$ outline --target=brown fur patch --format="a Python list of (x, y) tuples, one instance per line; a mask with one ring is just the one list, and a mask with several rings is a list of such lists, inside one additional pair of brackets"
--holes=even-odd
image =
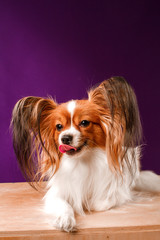
[[(99, 110), (95, 104), (91, 103), (87, 100), (78, 100), (77, 103), (74, 114), (73, 119), (73, 123), (76, 129), (77, 128), (81, 133), (83, 138), (88, 140), (88, 143), (89, 147), (99, 147), (104, 149), (105, 147), (105, 133), (103, 128), (102, 128), (100, 119)], [(89, 126), (85, 127), (81, 127), (80, 124), (83, 120), (86, 120), (90, 122)]]

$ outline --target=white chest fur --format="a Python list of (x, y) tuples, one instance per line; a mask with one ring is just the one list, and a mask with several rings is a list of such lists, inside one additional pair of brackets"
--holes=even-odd
[(52, 199), (59, 198), (65, 200), (74, 210), (76, 212), (83, 215), (84, 209), (91, 210), (98, 210), (96, 211), (106, 210), (116, 205), (119, 205), (131, 198), (130, 192), (131, 182), (131, 177), (127, 170), (123, 179), (123, 181), (121, 176), (117, 176), (109, 169), (106, 154), (103, 150), (97, 148), (90, 151), (85, 152), (85, 154), (80, 154), (77, 156), (69, 156), (64, 154), (61, 160), (60, 168), (54, 176), (49, 182), (49, 190), (46, 195), (46, 204), (51, 210)]

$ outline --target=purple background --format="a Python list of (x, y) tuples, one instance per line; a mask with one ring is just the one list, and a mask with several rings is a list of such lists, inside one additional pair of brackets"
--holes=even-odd
[(72, 99), (78, 99), (86, 96), (86, 90), (92, 85), (112, 76), (118, 75), (123, 76), (131, 83), (137, 94), (143, 125), (145, 140), (145, 146), (143, 151), (142, 166), (143, 169), (150, 169), (160, 174), (160, 161), (159, 157), (160, 137), (160, 109), (159, 105), (160, 93), (160, 33), (159, 29), (160, 23), (160, 19), (158, 1), (142, 1), (138, 0), (132, 1), (118, 1), (120, 0), (104, 1), (70, 1), (62, 0), (58, 1), (48, 0), (40, 1), (18, 0), (14, 1), (0, 0), (0, 107), (1, 113), (0, 124), (1, 128), (0, 135), (1, 156), (0, 161), (0, 182), (14, 182), (23, 180), (14, 155), (9, 127), (12, 109), (17, 100), (25, 96), (32, 95), (44, 97), (48, 95), (56, 96), (58, 102), (63, 102)]

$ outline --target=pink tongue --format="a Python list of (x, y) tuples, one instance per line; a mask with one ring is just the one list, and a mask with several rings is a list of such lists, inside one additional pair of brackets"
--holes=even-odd
[(63, 153), (64, 153), (73, 149), (74, 150), (76, 151), (77, 149), (74, 147), (64, 144), (62, 145), (60, 145), (59, 148), (60, 152)]

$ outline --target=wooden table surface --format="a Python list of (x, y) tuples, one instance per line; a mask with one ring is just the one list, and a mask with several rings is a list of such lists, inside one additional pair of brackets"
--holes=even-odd
[(78, 240), (82, 239), (84, 240), (89, 239), (98, 240), (102, 239), (109, 240), (107, 239), (116, 240), (126, 240), (124, 239), (135, 240), (160, 240), (160, 193), (154, 196), (148, 200), (144, 200), (135, 204), (130, 204), (111, 210), (104, 212), (99, 212), (87, 214), (84, 216), (77, 216), (76, 218), (78, 226), (78, 231), (75, 233), (65, 233), (54, 229), (50, 223), (49, 217), (43, 212), (43, 194), (32, 189), (28, 183), (2, 183), (0, 186), (0, 239), (24, 239), (28, 240), (33, 239), (37, 240), (56, 239), (68, 239), (66, 240), (74, 239)]

